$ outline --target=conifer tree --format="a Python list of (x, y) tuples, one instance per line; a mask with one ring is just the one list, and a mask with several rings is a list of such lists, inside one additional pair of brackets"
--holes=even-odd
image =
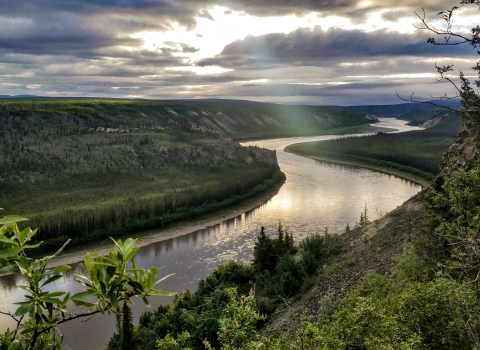
[(133, 335), (134, 328), (133, 319), (133, 315), (131, 309), (129, 305), (128, 300), (125, 300), (122, 308), (121, 319), (121, 332), (122, 350), (134, 350)]

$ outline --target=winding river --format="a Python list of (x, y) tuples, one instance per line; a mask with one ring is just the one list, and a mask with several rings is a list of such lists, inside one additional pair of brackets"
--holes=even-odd
[[(342, 232), (348, 222), (352, 227), (358, 220), (361, 212), (366, 204), (371, 219), (375, 219), (400, 205), (422, 189), (420, 185), (394, 176), (362, 168), (332, 164), (314, 160), (284, 152), (285, 146), (295, 143), (329, 139), (339, 137), (330, 135), (313, 137), (266, 140), (245, 143), (276, 150), (279, 164), (287, 179), (278, 194), (262, 205), (248, 212), (243, 213), (218, 225), (143, 247), (137, 255), (137, 264), (143, 267), (164, 266), (160, 273), (165, 274), (176, 273), (161, 285), (162, 289), (179, 293), (186, 289), (195, 290), (198, 280), (205, 277), (219, 265), (232, 260), (250, 260), (255, 239), (260, 227), (265, 225), (267, 233), (275, 235), (279, 222), (292, 234), (297, 242), (311, 234), (322, 233), (327, 226), (330, 232)], [(61, 330), (65, 337), (63, 348), (69, 350), (99, 349), (104, 348), (115, 330), (115, 317), (97, 315), (86, 322), (74, 321), (62, 325)], [(21, 300), (24, 293), (18, 286), (22, 284), (22, 280), (17, 276), (5, 276), (0, 278), (0, 311), (13, 311), (17, 308), (13, 303)], [(80, 271), (77, 264), (64, 278), (57, 281), (51, 289), (67, 291), (74, 293), (80, 291), (79, 285), (73, 279), (73, 271)], [(405, 125), (404, 121), (389, 119), (382, 119), (378, 126), (394, 128), (402, 132), (417, 129)], [(135, 321), (146, 308), (141, 301), (135, 301), (133, 310)], [(0, 332), (13, 325), (8, 317), (0, 315)], [(172, 298), (150, 298), (153, 308), (161, 304), (171, 303)]]

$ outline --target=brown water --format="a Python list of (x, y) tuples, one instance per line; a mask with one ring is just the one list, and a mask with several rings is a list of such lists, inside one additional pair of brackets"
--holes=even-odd
[[(190, 234), (143, 247), (137, 255), (137, 264), (143, 267), (164, 266), (160, 273), (165, 274), (176, 273), (161, 285), (162, 289), (181, 293), (184, 289), (195, 290), (199, 279), (204, 278), (219, 265), (232, 260), (250, 261), (255, 240), (260, 227), (265, 225), (267, 233), (274, 235), (279, 223), (293, 235), (296, 241), (316, 233), (322, 233), (327, 225), (330, 232), (341, 232), (348, 222), (352, 227), (357, 221), (366, 203), (371, 219), (375, 219), (400, 205), (422, 188), (418, 185), (391, 175), (356, 167), (337, 165), (313, 160), (284, 152), (284, 147), (293, 143), (330, 139), (337, 136), (321, 136), (317, 137), (295, 138), (257, 141), (248, 143), (271, 149), (276, 149), (280, 168), (287, 175), (287, 180), (277, 195), (264, 204), (249, 212), (241, 213), (235, 218)], [(86, 322), (75, 321), (62, 325), (61, 330), (65, 337), (64, 350), (103, 349), (115, 330), (115, 320), (113, 316), (97, 315)], [(22, 300), (23, 292), (18, 286), (22, 284), (22, 280), (17, 276), (0, 277), (0, 311), (13, 311), (17, 308), (13, 303)], [(80, 270), (77, 265), (51, 287), (56, 290), (69, 291), (73, 293), (80, 291), (79, 285), (73, 280), (73, 271)], [(403, 132), (416, 129), (404, 125), (402, 121), (390, 119), (383, 119), (377, 126), (393, 127)], [(136, 321), (143, 311), (147, 309), (140, 300), (135, 300), (133, 310)], [(170, 303), (173, 298), (149, 298), (153, 308), (161, 304)], [(11, 326), (8, 317), (0, 315), (0, 332)]]

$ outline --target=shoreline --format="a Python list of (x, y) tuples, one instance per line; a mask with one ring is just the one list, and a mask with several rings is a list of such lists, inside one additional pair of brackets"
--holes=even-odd
[[(279, 192), (284, 183), (282, 181), (257, 198), (252, 198), (229, 208), (222, 209), (206, 218), (182, 222), (175, 224), (168, 228), (138, 237), (135, 247), (140, 247), (182, 236), (187, 235), (196, 231), (217, 225), (226, 220), (232, 219), (254, 209), (259, 207), (267, 202)], [(91, 247), (79, 248), (78, 251), (64, 253), (53, 259), (47, 264), (47, 268), (53, 268), (64, 264), (68, 265), (77, 263), (83, 261), (84, 255), (88, 252), (100, 255), (107, 255), (114, 247), (113, 242), (97, 247)]]
[[(230, 208), (221, 209), (205, 218), (201, 219), (186, 221), (175, 224), (170, 227), (160, 231), (150, 231), (151, 233), (140, 234), (141, 236), (137, 238), (136, 246), (141, 247), (182, 236), (187, 235), (196, 231), (220, 224), (224, 221), (234, 218), (258, 207), (266, 203), (279, 192), (284, 182), (278, 184), (257, 198), (247, 199), (244, 203), (240, 203)], [(87, 246), (83, 248), (79, 247), (72, 252), (63, 253), (51, 260), (47, 265), (48, 269), (65, 264), (74, 264), (82, 261), (86, 252), (102, 255), (108, 254), (113, 248), (113, 243), (104, 241), (98, 246)], [(390, 132), (398, 130), (393, 128), (378, 127), (374, 125), (368, 124), (362, 129), (362, 133)], [(367, 168), (373, 170), (378, 170), (387, 173), (387, 171), (359, 164), (350, 164), (333, 161), (326, 159), (316, 159), (324, 161)], [(412, 181), (425, 187), (426, 182), (419, 184), (418, 179), (408, 178), (404, 175), (391, 172), (390, 174)], [(315, 158), (299, 154), (297, 155), (315, 159)]]
[[(381, 127), (377, 126), (374, 124), (368, 124), (363, 130), (362, 128), (362, 133), (370, 133), (385, 132), (385, 133), (398, 131), (398, 129), (393, 128)], [(354, 133), (353, 135), (355, 135)]]
[(392, 169), (380, 167), (375, 166), (358, 162), (342, 160), (338, 160), (330, 158), (318, 156), (305, 155), (300, 153), (290, 151), (289, 147), (293, 145), (288, 145), (290, 146), (285, 147), (284, 151), (289, 153), (294, 154), (312, 159), (329, 163), (336, 164), (345, 165), (373, 170), (381, 172), (386, 174), (391, 175), (413, 182), (425, 188), (429, 187), (430, 183), (426, 180), (421, 179), (407, 173), (406, 173)]

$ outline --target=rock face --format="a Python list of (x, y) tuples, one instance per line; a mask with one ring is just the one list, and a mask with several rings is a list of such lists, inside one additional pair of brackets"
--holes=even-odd
[(444, 174), (446, 169), (459, 170), (468, 170), (478, 162), (478, 151), (476, 143), (476, 136), (467, 126), (462, 126), (453, 145), (447, 150), (442, 159), (442, 172), (440, 176)]
[(423, 123), (419, 125), (419, 127), (424, 128), (430, 128), (440, 123), (443, 118), (444, 117), (437, 117), (429, 119)]

